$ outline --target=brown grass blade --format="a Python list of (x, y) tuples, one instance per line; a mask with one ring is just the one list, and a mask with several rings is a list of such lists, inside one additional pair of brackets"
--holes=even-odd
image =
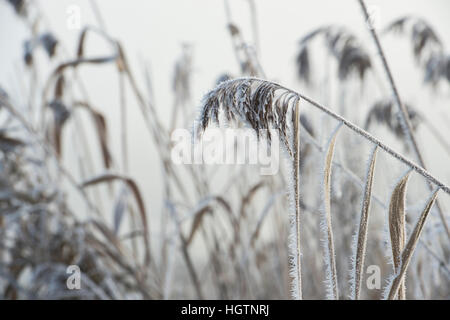
[(195, 215), (194, 220), (192, 224), (191, 230), (186, 240), (186, 245), (189, 246), (192, 241), (197, 230), (200, 226), (204, 217), (207, 213), (211, 213), (212, 209), (208, 206), (201, 208)]
[(77, 102), (73, 105), (76, 107), (81, 107), (86, 109), (89, 113), (95, 126), (99, 142), (105, 168), (109, 169), (112, 164), (112, 158), (110, 150), (108, 144), (108, 129), (106, 121), (104, 115), (95, 109), (89, 104), (85, 102)]
[(324, 219), (322, 227), (326, 235), (325, 247), (326, 253), (327, 278), (328, 286), (327, 291), (330, 298), (335, 300), (339, 298), (337, 274), (336, 266), (334, 245), (331, 214), (331, 177), (332, 163), (337, 136), (343, 124), (340, 124), (335, 130), (330, 140), (325, 160), (324, 177), (323, 189), (324, 191)]
[(250, 203), (252, 199), (255, 195), (259, 189), (265, 185), (265, 183), (264, 181), (260, 181), (250, 188), (249, 190), (242, 199), (241, 201), (240, 212), (240, 219), (244, 219), (246, 215), (246, 208)]
[(191, 230), (188, 236), (185, 240), (187, 246), (191, 243), (197, 231), (201, 225), (203, 221), (205, 214), (212, 213), (213, 209), (212, 205), (214, 202), (221, 206), (227, 214), (230, 220), (230, 225), (236, 234), (239, 230), (239, 223), (237, 219), (233, 215), (232, 210), (230, 206), (226, 200), (219, 196), (212, 196), (207, 198), (204, 203), (200, 207), (195, 209), (194, 216), (194, 220), (192, 224)]
[(145, 263), (147, 266), (150, 262), (150, 249), (149, 232), (149, 228), (146, 211), (143, 199), (140, 191), (137, 185), (134, 180), (128, 177), (123, 176), (115, 174), (105, 174), (100, 176), (96, 177), (85, 182), (82, 185), (83, 188), (101, 183), (110, 182), (110, 181), (119, 180), (124, 182), (132, 192), (135, 199), (141, 216), (141, 220), (143, 225), (144, 231), (144, 244), (146, 249), (145, 258)]
[(357, 238), (356, 254), (354, 258), (354, 269), (353, 280), (351, 285), (354, 286), (351, 294), (353, 299), (358, 300), (360, 296), (360, 292), (363, 273), (364, 263), (366, 252), (367, 230), (369, 218), (370, 206), (375, 165), (376, 161), (376, 156), (378, 148), (379, 147), (375, 146), (372, 153), (371, 158), (367, 172), (365, 187), (362, 205), (360, 223)]
[[(389, 225), (393, 259), (394, 267), (397, 273), (401, 264), (401, 254), (404, 248), (406, 239), (405, 206), (406, 187), (411, 171), (409, 171), (397, 184), (391, 196), (389, 208)], [(400, 285), (400, 290), (399, 299), (404, 301), (406, 294), (404, 279)]]
[(70, 112), (64, 104), (59, 100), (53, 100), (49, 105), (53, 112), (53, 118), (54, 120), (52, 133), (53, 135), (53, 140), (55, 151), (57, 156), (60, 157), (62, 153), (62, 146), (61, 142), (63, 129), (65, 124), (70, 116)]
[(409, 264), (420, 237), (422, 231), (426, 220), (436, 199), (439, 188), (437, 188), (433, 193), (429, 199), (424, 209), (421, 214), (417, 223), (403, 251), (401, 259), (401, 266), (399, 271), (395, 277), (393, 281), (389, 292), (388, 299), (393, 300), (399, 291), (404, 281), (404, 277)]

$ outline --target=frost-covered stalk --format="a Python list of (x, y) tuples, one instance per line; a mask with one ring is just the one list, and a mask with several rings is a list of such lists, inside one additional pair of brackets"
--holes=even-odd
[(328, 143), (323, 172), (323, 183), (322, 187), (323, 193), (323, 199), (322, 220), (320, 224), (322, 232), (325, 236), (323, 240), (323, 244), (325, 251), (326, 280), (327, 284), (327, 298), (335, 300), (339, 299), (338, 285), (336, 264), (334, 244), (334, 239), (332, 226), (331, 209), (331, 181), (332, 159), (333, 161), (335, 143), (342, 124), (340, 123), (334, 131)]
[(377, 146), (374, 146), (366, 172), (366, 180), (364, 188), (364, 193), (361, 208), (361, 213), (358, 232), (354, 236), (352, 247), (353, 253), (352, 260), (352, 268), (350, 276), (351, 278), (350, 285), (351, 299), (358, 300), (360, 296), (360, 292), (363, 272), (366, 250), (367, 234), (367, 230), (369, 219), (370, 205), (372, 194), (372, 188), (376, 158)]
[(295, 249), (293, 253), (295, 261), (293, 265), (292, 274), (294, 278), (293, 288), (293, 297), (298, 300), (302, 299), (301, 265), (301, 253), (300, 210), (300, 140), (299, 117), (300, 119), (299, 103), (297, 102), (294, 112), (293, 123), (294, 132), (293, 135), (294, 156), (293, 165), (293, 174), (294, 182), (293, 180), (294, 204), (295, 231), (293, 230), (295, 233), (291, 235), (291, 241), (295, 241), (293, 248)]

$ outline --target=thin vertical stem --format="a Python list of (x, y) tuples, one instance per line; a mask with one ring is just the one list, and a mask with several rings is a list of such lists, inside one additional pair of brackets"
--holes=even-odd
[(294, 126), (294, 160), (293, 164), (294, 180), (294, 186), (295, 212), (296, 248), (295, 256), (296, 262), (296, 271), (297, 284), (296, 282), (298, 298), (300, 301), (302, 298), (301, 266), (301, 245), (300, 218), (300, 139), (299, 120), (300, 118), (299, 103), (297, 102), (294, 113), (294, 120), (293, 118)]

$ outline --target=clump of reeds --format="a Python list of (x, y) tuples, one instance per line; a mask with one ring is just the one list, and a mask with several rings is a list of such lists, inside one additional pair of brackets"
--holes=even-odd
[[(226, 178), (220, 177), (219, 168), (196, 165), (175, 166), (170, 159), (172, 130), (190, 122), (193, 110), (192, 53), (186, 45), (176, 64), (172, 86), (173, 92), (172, 122), (166, 127), (157, 112), (151, 78), (146, 65), (142, 66), (144, 83), (139, 82), (127, 59), (126, 48), (107, 32), (100, 11), (91, 0), (99, 27), (87, 26), (81, 29), (74, 53), (62, 51), (64, 43), (38, 21), (44, 16), (32, 1), (7, 1), (29, 29), (30, 36), (23, 46), (24, 80), (31, 83), (22, 94), (29, 100), (24, 110), (16, 97), (0, 88), (0, 191), (0, 297), (11, 299), (122, 299), (131, 298), (156, 299), (217, 297), (223, 299), (248, 298), (326, 298), (339, 299), (348, 291), (352, 299), (370, 298), (447, 297), (446, 285), (433, 282), (435, 275), (450, 278), (445, 259), (447, 245), (437, 245), (445, 227), (430, 217), (438, 190), (449, 194), (449, 188), (427, 172), (422, 164), (418, 165), (346, 119), (304, 95), (270, 81), (248, 77), (233, 79), (228, 72), (218, 80), (217, 87), (204, 96), (195, 132), (200, 136), (211, 124), (234, 123), (252, 128), (258, 138), (269, 143), (280, 137), (287, 161), (288, 175), (262, 177), (246, 166), (226, 170)], [(311, 61), (313, 39), (325, 40), (325, 52), (337, 62), (336, 80), (346, 83), (352, 76), (364, 81), (368, 71), (373, 69), (372, 56), (348, 29), (327, 26), (316, 30), (302, 39), (297, 64), (299, 76), (309, 84), (316, 71)], [(140, 187), (138, 179), (130, 175), (128, 115), (137, 106), (152, 144), (147, 148), (160, 162), (161, 182), (163, 208), (160, 213), (146, 203), (148, 191)], [(117, 98), (120, 114), (120, 152), (115, 152), (113, 133), (101, 99), (89, 100), (90, 91), (79, 74), (80, 68), (98, 68), (111, 66), (118, 76)], [(241, 74), (266, 78), (259, 60), (260, 43), (254, 2), (250, 0), (253, 43), (248, 42), (225, 1), (228, 30)], [(421, 64), (430, 65), (432, 78), (444, 77), (445, 60), (437, 55), (440, 41), (430, 27), (421, 23), (413, 29), (414, 50)], [(371, 129), (374, 122), (384, 123), (406, 143), (410, 133), (395, 115), (400, 99), (377, 102), (365, 118)], [(389, 202), (385, 203), (377, 189), (383, 180), (391, 181), (388, 169), (377, 175), (376, 167), (384, 165), (384, 158), (396, 160), (409, 171), (389, 194)], [(364, 289), (365, 266), (375, 261), (391, 275), (383, 295)], [(390, 266), (385, 266), (384, 251), (372, 222), (379, 223), (378, 208), (388, 212)], [(41, 59), (36, 59), (37, 51), (43, 51), (55, 67), (43, 84), (34, 81)], [(406, 108), (412, 131), (425, 123), (431, 131), (433, 127), (416, 106)], [(80, 267), (82, 290), (69, 291), (66, 284), (68, 266)], [(89, 56), (88, 39), (93, 33), (108, 45), (109, 51), (99, 56)], [(420, 176), (432, 186), (429, 197), (411, 187), (413, 176)], [(66, 162), (70, 150), (78, 155), (78, 167)], [(317, 123), (314, 112), (305, 109), (311, 106), (322, 112), (321, 123)], [(350, 282), (343, 280), (349, 257), (351, 261)], [(395, 24), (406, 31), (409, 18)], [(365, 164), (363, 148), (372, 148)], [(426, 204), (417, 210), (416, 197)], [(287, 186), (290, 201), (282, 201)], [(323, 252), (317, 245), (322, 231)], [(352, 223), (352, 212), (357, 212), (357, 224)], [(83, 112), (88, 116), (86, 124), (80, 117)], [(365, 177), (357, 176), (360, 164)], [(91, 144), (90, 133), (94, 134), (96, 144)], [(415, 204), (406, 203), (408, 193)], [(331, 133), (327, 132), (330, 123), (335, 127)], [(446, 141), (441, 135), (439, 140), (445, 147)], [(431, 68), (438, 60), (439, 68)]]
[[(438, 188), (450, 193), (450, 189), (434, 178), (422, 168), (409, 161), (363, 130), (309, 98), (272, 82), (253, 78), (241, 78), (220, 83), (217, 87), (205, 95), (195, 133), (198, 135), (208, 128), (210, 121), (219, 124), (219, 113), (223, 112), (226, 121), (240, 120), (256, 131), (274, 128), (280, 132), (280, 136), (284, 146), (289, 150), (290, 159), (294, 167), (291, 173), (294, 183), (290, 185), (291, 200), (294, 204), (291, 211), (291, 220), (294, 226), (291, 230), (291, 245), (294, 249), (292, 253), (294, 261), (292, 274), (293, 278), (294, 298), (301, 298), (300, 243), (300, 225), (298, 200), (301, 196), (298, 181), (299, 164), (296, 159), (299, 140), (296, 136), (299, 131), (299, 100), (305, 100), (331, 117), (339, 121), (339, 125), (332, 136), (326, 150), (323, 173), (323, 218), (322, 227), (325, 234), (324, 242), (326, 266), (326, 276), (328, 284), (328, 298), (339, 299), (333, 235), (333, 227), (331, 221), (331, 206), (330, 185), (333, 156), (338, 130), (341, 125), (345, 125), (353, 132), (387, 152), (391, 156), (398, 159), (422, 176), (430, 183), (436, 184)], [(409, 242), (409, 248), (403, 260), (398, 259), (403, 247), (405, 232), (393, 232), (400, 229), (394, 227), (404, 228), (404, 222), (399, 217), (404, 217), (404, 206), (397, 204), (404, 200), (404, 188), (399, 187), (393, 191), (390, 211), (392, 242), (398, 243), (393, 248), (393, 252), (396, 270), (403, 270), (395, 279), (403, 276), (416, 245), (426, 218), (434, 200), (434, 196), (421, 217)], [(354, 263), (354, 274), (352, 282), (352, 296), (358, 299), (361, 282), (361, 272), (364, 262), (368, 217), (372, 186), (374, 179), (375, 149), (368, 166), (360, 222), (355, 252)], [(395, 296), (404, 287), (396, 280), (389, 297)]]

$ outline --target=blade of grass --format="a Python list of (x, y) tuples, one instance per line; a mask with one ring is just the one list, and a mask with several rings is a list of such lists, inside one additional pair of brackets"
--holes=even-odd
[[(406, 189), (407, 184), (411, 171), (408, 171), (397, 184), (391, 196), (389, 208), (389, 225), (392, 251), (394, 266), (394, 270), (398, 270), (401, 264), (401, 254), (404, 248), (406, 239), (405, 205)], [(403, 300), (406, 298), (405, 279), (403, 279), (400, 286), (399, 300)]]
[(402, 253), (401, 266), (394, 279), (393, 279), (391, 287), (388, 295), (388, 299), (390, 300), (394, 299), (398, 292), (404, 280), (404, 276), (411, 260), (413, 254), (416, 248), (418, 242), (425, 223), (427, 218), (436, 199), (439, 188), (437, 188), (433, 193), (429, 199), (417, 222), (415, 227)]
[(354, 272), (352, 282), (353, 289), (351, 293), (353, 299), (358, 300), (360, 296), (360, 292), (363, 273), (364, 264), (366, 253), (367, 231), (372, 193), (374, 174), (376, 159), (376, 154), (379, 147), (375, 146), (371, 155), (371, 158), (367, 172), (362, 205), (359, 230), (356, 236), (357, 242), (354, 260)]
[(335, 300), (339, 298), (337, 274), (335, 256), (335, 252), (333, 236), (331, 213), (331, 174), (334, 151), (336, 140), (342, 124), (339, 124), (337, 128), (335, 129), (329, 142), (325, 160), (323, 188), (324, 204), (323, 214), (322, 229), (326, 236), (324, 243), (326, 253), (325, 253), (327, 285), (328, 297)]

